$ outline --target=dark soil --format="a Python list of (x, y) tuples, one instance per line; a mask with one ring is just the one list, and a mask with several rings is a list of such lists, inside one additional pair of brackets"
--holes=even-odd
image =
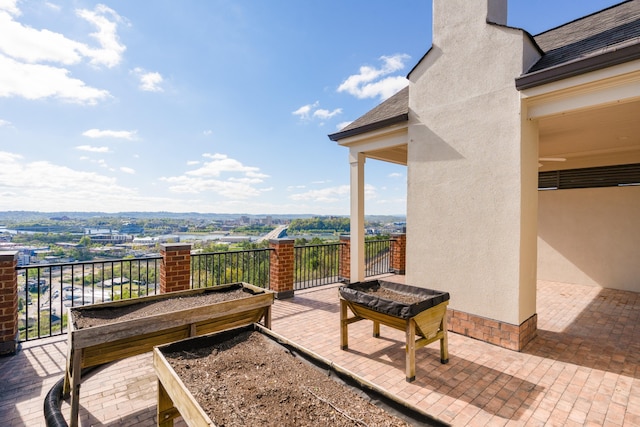
[(163, 354), (169, 363), (203, 409), (216, 425), (225, 427), (240, 426), (294, 426), (298, 427), (317, 426), (411, 426), (404, 421), (370, 402), (363, 394), (336, 381), (323, 372), (297, 357), (258, 332), (243, 332), (233, 338), (212, 346)]
[(362, 290), (362, 292), (376, 296), (376, 297), (393, 301), (410, 305), (421, 301), (425, 298), (422, 296), (412, 295), (392, 290), (383, 286), (381, 286), (376, 289), (372, 288), (370, 289)]
[(130, 305), (107, 308), (98, 308), (94, 310), (72, 310), (75, 328), (79, 329), (113, 323), (120, 321), (131, 320), (158, 314), (188, 309), (216, 303), (240, 299), (252, 296), (252, 294), (239, 289), (235, 289), (222, 292), (211, 292), (184, 297), (168, 298), (155, 301), (135, 303)]

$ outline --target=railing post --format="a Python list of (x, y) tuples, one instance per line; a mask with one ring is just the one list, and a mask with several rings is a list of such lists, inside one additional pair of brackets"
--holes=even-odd
[(160, 251), (162, 257), (162, 261), (160, 267), (160, 293), (164, 293), (178, 291), (186, 290), (190, 289), (191, 277), (191, 255), (190, 257), (191, 248), (191, 244), (162, 244)]
[(342, 235), (339, 237), (340, 245), (339, 277), (337, 278), (342, 282), (348, 283), (350, 280), (351, 253), (350, 248), (350, 236), (346, 235)]
[(272, 249), (270, 260), (270, 289), (276, 293), (276, 298), (283, 299), (293, 297), (294, 293), (294, 245), (295, 241), (292, 239), (271, 239), (269, 242), (269, 248)]
[(6, 355), (15, 354), (18, 348), (19, 337), (18, 334), (18, 308), (17, 269), (18, 251), (0, 251), (0, 355)]
[(406, 233), (394, 233), (390, 236), (392, 238), (390, 247), (391, 253), (391, 271), (397, 274), (405, 274), (406, 256)]

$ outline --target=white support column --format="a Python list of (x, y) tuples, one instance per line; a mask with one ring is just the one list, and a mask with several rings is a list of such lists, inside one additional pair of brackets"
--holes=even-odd
[(350, 282), (356, 282), (363, 281), (365, 277), (364, 264), (365, 257), (364, 251), (364, 173), (365, 155), (361, 152), (350, 150), (349, 158), (350, 164), (350, 263)]

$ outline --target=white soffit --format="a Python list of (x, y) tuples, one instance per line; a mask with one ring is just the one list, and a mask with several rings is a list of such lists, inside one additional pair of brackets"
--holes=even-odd
[(349, 147), (351, 152), (359, 152), (363, 153), (383, 150), (388, 149), (392, 149), (399, 146), (407, 145), (408, 140), (407, 123), (393, 126), (346, 138), (339, 141), (339, 145)]
[(612, 67), (521, 91), (521, 95), (527, 106), (527, 119), (534, 120), (574, 111), (596, 108), (604, 106), (629, 102), (640, 99), (640, 60)]

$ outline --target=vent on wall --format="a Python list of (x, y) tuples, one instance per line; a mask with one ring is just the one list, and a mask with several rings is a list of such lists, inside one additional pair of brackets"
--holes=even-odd
[(640, 185), (640, 164), (629, 164), (627, 165), (622, 165), (599, 167), (563, 170), (543, 172), (539, 172), (539, 190), (569, 189), (603, 187)]

